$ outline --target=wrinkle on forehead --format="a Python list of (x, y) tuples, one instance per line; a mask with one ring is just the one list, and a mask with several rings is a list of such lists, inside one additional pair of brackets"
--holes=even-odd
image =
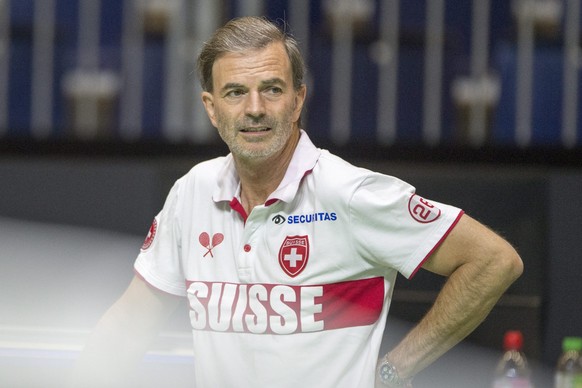
[(228, 53), (224, 54), (216, 60), (213, 66), (213, 72), (215, 85), (215, 89), (219, 90), (227, 83), (241, 83), (242, 78), (249, 79), (259, 78), (259, 82), (266, 79), (274, 79), (279, 78), (289, 83), (291, 79), (291, 66), (284, 46), (280, 43), (273, 43), (263, 49), (259, 49), (241, 52)]

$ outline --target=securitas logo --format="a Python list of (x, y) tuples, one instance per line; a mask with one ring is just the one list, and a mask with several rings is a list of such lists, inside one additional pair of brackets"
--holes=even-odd
[(297, 215), (290, 215), (286, 217), (282, 215), (278, 214), (273, 217), (272, 220), (275, 224), (280, 225), (285, 223), (290, 224), (297, 224), (310, 223), (324, 221), (337, 221), (337, 214), (334, 212), (316, 212), (314, 213), (303, 214)]

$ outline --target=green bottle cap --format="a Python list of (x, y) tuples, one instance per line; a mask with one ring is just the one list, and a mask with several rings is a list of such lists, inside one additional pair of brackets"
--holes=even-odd
[(563, 351), (582, 351), (582, 337), (565, 337), (563, 340), (562, 345)]

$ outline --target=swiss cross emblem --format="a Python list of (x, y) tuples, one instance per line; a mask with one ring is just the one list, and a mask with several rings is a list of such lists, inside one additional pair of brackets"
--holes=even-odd
[(281, 266), (285, 273), (292, 277), (296, 276), (304, 270), (307, 264), (309, 256), (309, 243), (308, 236), (287, 236), (280, 247), (278, 258)]

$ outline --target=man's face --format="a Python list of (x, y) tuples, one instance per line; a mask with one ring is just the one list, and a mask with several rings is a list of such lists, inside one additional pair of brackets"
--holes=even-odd
[(202, 97), (205, 108), (211, 121), (235, 157), (248, 160), (265, 160), (280, 153), (289, 143), (294, 130), (298, 130), (297, 125), (305, 97), (305, 86), (296, 92), (293, 87), (291, 65), (284, 47), (282, 43), (273, 43), (263, 49), (236, 53), (228, 53), (218, 58), (213, 65), (213, 93), (203, 92)]

